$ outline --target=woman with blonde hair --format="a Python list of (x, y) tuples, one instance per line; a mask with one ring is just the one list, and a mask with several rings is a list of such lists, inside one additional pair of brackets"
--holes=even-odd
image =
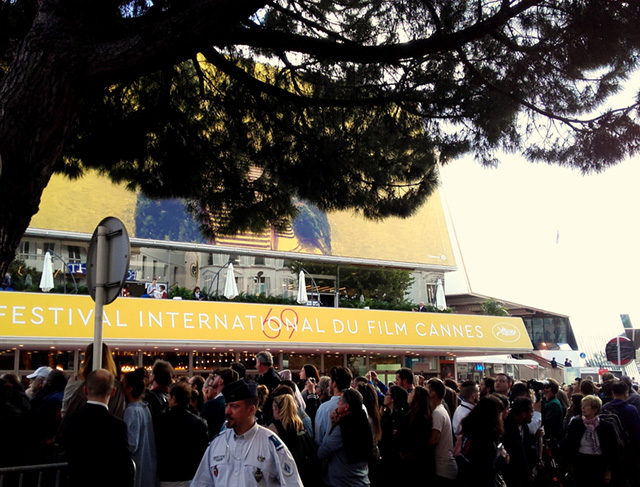
[(256, 412), (256, 420), (260, 426), (267, 426), (265, 423), (265, 415), (263, 409), (266, 402), (269, 396), (269, 392), (268, 388), (264, 385), (258, 385), (257, 389), (258, 397), (258, 404)]
[[(78, 409), (86, 404), (86, 397), (84, 391), (85, 380), (93, 370), (93, 343), (87, 346), (85, 353), (84, 358), (80, 367), (78, 376), (75, 381), (70, 381), (66, 387), (64, 393), (61, 412), (63, 419), (63, 423)], [(109, 401), (109, 411), (119, 418), (123, 418), (124, 412), (126, 405), (125, 397), (118, 379), (118, 371), (112, 355), (107, 345), (103, 342), (102, 347), (102, 369), (106, 369), (114, 375), (115, 379), (115, 392)]]
[(319, 467), (317, 459), (317, 448), (314, 441), (306, 432), (298, 411), (298, 406), (293, 395), (286, 393), (273, 396), (273, 422), (267, 427), (280, 437), (292, 454), (304, 485), (309, 486), (317, 485), (319, 477)]
[(620, 477), (620, 467), (619, 460), (621, 452), (617, 442), (616, 433), (613, 425), (606, 421), (599, 419), (602, 408), (602, 402), (598, 396), (588, 395), (581, 399), (582, 415), (574, 417), (570, 423), (567, 435), (562, 445), (563, 456), (566, 460), (568, 469), (574, 480), (575, 485), (590, 486), (599, 486), (607, 484), (616, 485), (622, 485), (623, 481)]
[(274, 418), (274, 422), (268, 427), (284, 439), (285, 444), (287, 443), (284, 437), (286, 433), (291, 432), (297, 435), (297, 432), (303, 429), (303, 424), (298, 414), (298, 406), (293, 396), (288, 394), (281, 394), (273, 398)]

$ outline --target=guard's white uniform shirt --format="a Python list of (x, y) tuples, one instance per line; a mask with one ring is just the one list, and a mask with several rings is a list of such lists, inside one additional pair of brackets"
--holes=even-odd
[(271, 431), (255, 423), (253, 427), (242, 435), (236, 435), (232, 428), (223, 431), (212, 440), (204, 455), (190, 487), (206, 487), (219, 486), (223, 487), (278, 486), (285, 487), (302, 485), (295, 462), (290, 452), (278, 436)]

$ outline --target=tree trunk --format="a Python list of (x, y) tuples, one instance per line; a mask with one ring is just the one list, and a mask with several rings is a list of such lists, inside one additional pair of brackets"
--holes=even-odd
[(15, 251), (34, 214), (38, 211), (42, 193), (49, 181), (56, 163), (60, 159), (64, 142), (77, 116), (82, 100), (77, 69), (74, 65), (74, 57), (67, 52), (27, 40), (20, 49), (15, 61), (0, 86), (0, 216), (0, 273), (4, 274), (15, 257)]
[[(40, 9), (28, 34), (18, 48), (13, 62), (7, 73), (0, 81), (0, 275), (4, 274), (15, 257), (15, 251), (32, 217), (38, 210), (42, 194), (50, 179), (56, 164), (61, 160), (63, 148), (87, 96), (111, 84), (131, 79), (191, 57), (198, 51), (198, 46), (211, 46), (213, 39), (224, 40), (226, 34), (264, 4), (264, 0), (199, 0), (173, 14), (147, 18), (125, 20), (97, 11), (61, 8), (62, 1), (39, 1)], [(101, 41), (93, 29), (98, 25), (106, 40)], [(78, 201), (78, 211), (82, 211), (82, 202)], [(132, 21), (137, 29), (129, 29)]]

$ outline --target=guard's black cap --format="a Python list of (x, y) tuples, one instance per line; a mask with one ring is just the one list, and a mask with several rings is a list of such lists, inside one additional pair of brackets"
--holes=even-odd
[(231, 382), (223, 388), (222, 393), (226, 402), (228, 403), (246, 399), (258, 397), (257, 388), (257, 384), (243, 379), (241, 380)]

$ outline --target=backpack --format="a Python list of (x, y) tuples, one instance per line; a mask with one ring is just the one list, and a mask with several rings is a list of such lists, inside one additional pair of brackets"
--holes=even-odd
[(475, 473), (471, 463), (470, 454), (471, 444), (471, 440), (461, 432), (457, 437), (453, 451), (453, 455), (458, 468), (458, 483), (462, 486), (467, 486), (474, 485), (475, 477)]
[(628, 445), (629, 441), (628, 432), (623, 428), (618, 409), (614, 407), (608, 407), (610, 408), (603, 409), (599, 415), (600, 421), (610, 424), (615, 432), (616, 442), (619, 448), (623, 448)]
[(303, 485), (312, 487), (319, 484), (321, 476), (321, 471), (320, 462), (317, 457), (318, 447), (313, 439), (303, 429), (294, 434), (284, 430), (280, 421), (273, 421), (281, 438), (287, 438), (287, 445), (296, 463)]

